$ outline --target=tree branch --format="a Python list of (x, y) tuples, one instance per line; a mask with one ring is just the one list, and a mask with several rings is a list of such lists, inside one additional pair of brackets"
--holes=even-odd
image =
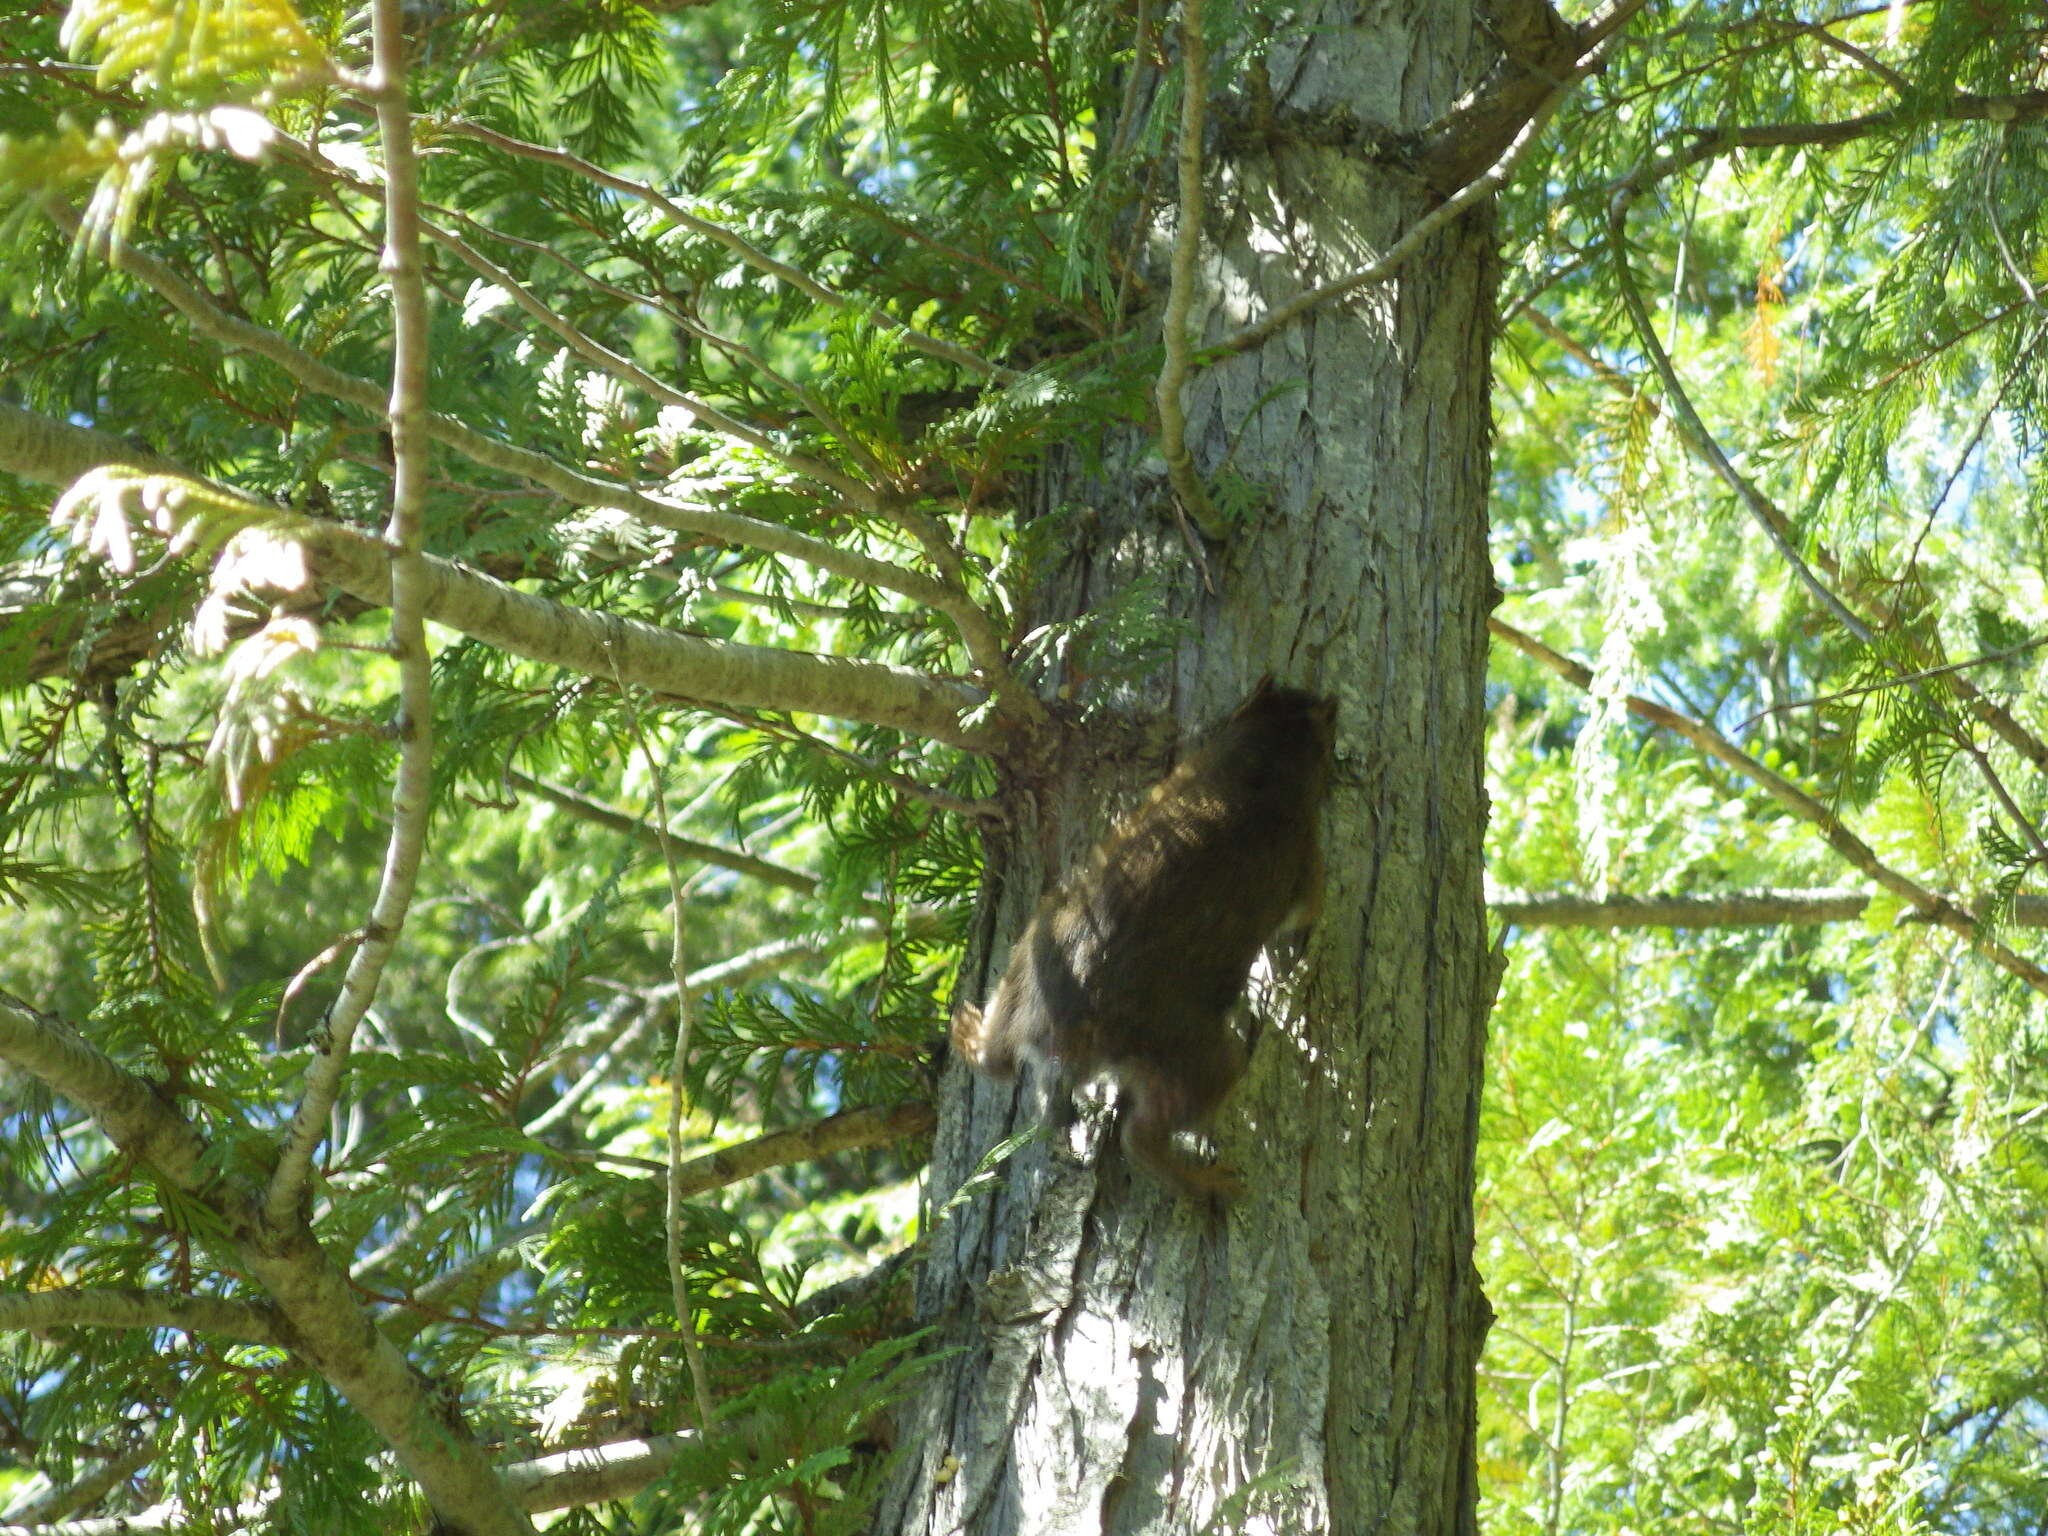
[(153, 1533), (175, 1531), (192, 1523), (186, 1511), (174, 1502), (160, 1502), (137, 1513), (80, 1520), (63, 1520), (49, 1523), (0, 1525), (0, 1536), (149, 1536)]
[[(1628, 209), (1635, 194), (1632, 179), (1625, 179), (1610, 200), (1608, 212), (1609, 252), (1619, 292), (1641, 345), (1667, 392), (1674, 417), (1713, 473), (1730, 489), (1819, 605), (1873, 654), (1878, 653), (1877, 635), (1813, 570), (1794, 547), (1777, 509), (1733, 464), (1697, 412), (1655, 328), (1628, 263), (1626, 225)], [(2048, 839), (2020, 807), (1968, 728), (1950, 734), (2033, 851), (2035, 862), (2048, 865)], [(1923, 682), (1910, 683), (1915, 693), (1932, 702), (1932, 693)]]
[(196, 476), (175, 461), (114, 434), (76, 425), (0, 402), (0, 470), (38, 483), (65, 486), (92, 469), (107, 464), (125, 464), (151, 472)]
[(1647, 0), (1617, 0), (1581, 26), (1572, 26), (1544, 0), (1493, 0), (1488, 17), (1503, 54), (1493, 74), (1440, 121), (1427, 129), (1415, 165), (1428, 184), (1447, 194), (1465, 184), (1527, 135), (1528, 125), (1553, 113), (1565, 93), (1605, 58), (1605, 46)]
[[(1918, 914), (1956, 934), (1978, 952), (2041, 993), (2048, 994), (2048, 972), (1987, 936), (1980, 917), (1885, 865), (1868, 845), (1847, 829), (1827, 806), (1738, 748), (1712, 729), (1642, 697), (1628, 694), (1623, 701), (1630, 712), (1683, 738), (1759, 787), (1791, 813), (1813, 825), (1838, 855), (1881, 887), (1904, 899)], [(1593, 672), (1495, 617), (1489, 619), (1489, 631), (1580, 689), (1591, 688)]]
[(340, 1095), (355, 1030), (372, 1003), (409, 913), (425, 846), (431, 789), (434, 713), (424, 619), (426, 576), (422, 543), (429, 445), (424, 431), (430, 354), (429, 317), (421, 266), (417, 171), (406, 91), (401, 0), (372, 0), (374, 101), (385, 166), (385, 241), (380, 266), (390, 285), (393, 322), (392, 380), (386, 414), (394, 464), (391, 509), (383, 537), (388, 553), (390, 647), (398, 668), (398, 707), (394, 727), (400, 754), (391, 794), (391, 826), (377, 892), (345, 970), (338, 995), (313, 1039), (314, 1050), (302, 1097), (289, 1123), (264, 1199), (264, 1219), (273, 1226), (285, 1223), (300, 1206), (316, 1152)]
[(694, 1434), (673, 1434), (642, 1439), (624, 1440), (551, 1454), (507, 1466), (502, 1474), (507, 1487), (525, 1510), (538, 1513), (627, 1498), (662, 1478), (677, 1455), (697, 1442)]
[(154, 1459), (158, 1452), (156, 1438), (160, 1425), (144, 1423), (132, 1443), (111, 1455), (105, 1462), (68, 1485), (54, 1486), (28, 1503), (10, 1511), (21, 1524), (14, 1529), (39, 1527), (48, 1536), (50, 1524), (92, 1507)]
[(1680, 127), (1674, 134), (1693, 138), (1693, 142), (1654, 161), (1628, 179), (1637, 183), (1638, 190), (1700, 162), (1739, 150), (1781, 148), (1835, 148), (1896, 129), (1943, 122), (1968, 121), (2015, 122), (2048, 118), (2048, 89), (2001, 95), (1957, 93), (1940, 102), (1898, 106), (1833, 121), (1714, 127)]
[[(1868, 892), (1850, 889), (1766, 889), (1709, 894), (1616, 894), (1598, 898), (1571, 893), (1528, 893), (1494, 890), (1487, 895), (1488, 911), (1507, 925), (1525, 928), (1588, 928), (1612, 931), (1658, 927), (1705, 929), (1853, 922), (1862, 919), (1872, 899)], [(2007, 921), (2018, 928), (2048, 928), (2048, 897), (2023, 896), (2016, 898)]]
[(535, 795), (585, 821), (611, 829), (659, 850), (665, 841), (686, 856), (805, 896), (814, 895), (818, 887), (816, 877), (750, 854), (663, 830), (650, 822), (618, 810), (576, 790), (533, 777), (517, 770), (508, 770), (507, 781), (515, 787)]
[(0, 1059), (30, 1074), (92, 1115), (123, 1155), (148, 1164), (181, 1194), (206, 1202), (249, 1276), (266, 1291), (293, 1337), (295, 1353), (323, 1375), (381, 1435), (454, 1531), (476, 1536), (532, 1536), (525, 1518), (510, 1507), (493, 1472), (459, 1422), (446, 1417), (424, 1389), (423, 1380), (356, 1303), (346, 1276), (295, 1212), (289, 1226), (263, 1226), (256, 1192), (220, 1172), (203, 1139), (144, 1081), (86, 1042), (71, 1026), (0, 991)]
[[(977, 690), (890, 663), (707, 639), (559, 603), (432, 556), (421, 555), (420, 601), (424, 617), (516, 655), (598, 678), (647, 688), (659, 696), (868, 721), (983, 753), (994, 749), (1000, 739), (990, 726), (963, 727), (959, 717), (981, 702)], [(52, 514), (91, 519), (103, 498), (141, 501), (158, 536), (185, 541), (240, 525), (235, 554), (239, 576), (254, 589), (295, 598), (328, 583), (380, 607), (390, 601), (391, 569), (384, 543), (354, 528), (248, 502), (197, 484), (109, 469), (78, 484)]]
[[(909, 1100), (899, 1105), (848, 1111), (802, 1126), (766, 1134), (682, 1163), (680, 1173), (682, 1197), (691, 1198), (779, 1167), (810, 1161), (838, 1152), (884, 1146), (931, 1131), (937, 1120), (930, 1104)], [(419, 1287), (415, 1295), (420, 1302), (441, 1305), (459, 1297), (478, 1295), (521, 1267), (521, 1246), (533, 1229), (523, 1228), (506, 1236), (501, 1242)], [(433, 1320), (393, 1307), (384, 1317), (386, 1331), (408, 1338)], [(647, 1195), (627, 1194), (639, 1210), (652, 1215), (657, 1198), (649, 1179)], [(358, 1273), (367, 1273), (394, 1255), (386, 1251), (359, 1264)], [(697, 986), (706, 972), (700, 970), (691, 980)]]
[(1206, 494), (1186, 443), (1186, 422), (1182, 393), (1192, 361), (1188, 324), (1196, 283), (1204, 205), (1203, 192), (1202, 140), (1207, 88), (1207, 54), (1200, 23), (1200, 0), (1182, 0), (1179, 34), (1183, 78), (1181, 112), (1176, 155), (1178, 199), (1175, 234), (1170, 261), (1169, 288), (1162, 324), (1163, 362), (1155, 387), (1155, 407), (1160, 423), (1161, 449), (1172, 488), (1187, 516), (1206, 538), (1219, 543), (1228, 537), (1229, 528)]
[(610, 349), (555, 312), (507, 272), (451, 232), (428, 223), (423, 228), (484, 278), (504, 291), (517, 306), (595, 368), (666, 404), (679, 406), (720, 433), (774, 459), (792, 471), (818, 482), (854, 505), (874, 514), (883, 510), (879, 491), (812, 457), (779, 447), (770, 437), (698, 397), (663, 382), (631, 360)]
[(284, 1349), (291, 1347), (291, 1332), (271, 1306), (212, 1297), (183, 1295), (132, 1288), (91, 1287), (54, 1289), (27, 1293), (0, 1293), (0, 1330), (40, 1331), (60, 1327), (96, 1327), (150, 1330), (170, 1328), (190, 1333), (214, 1334), (242, 1342)]
[(879, 1147), (929, 1133), (937, 1123), (934, 1109), (928, 1102), (908, 1101), (896, 1105), (847, 1111), (799, 1127), (768, 1133), (682, 1163), (676, 1174), (682, 1195), (689, 1198), (748, 1179), (772, 1168), (812, 1161), (842, 1151)]
[[(1427, 241), (1476, 203), (1505, 186), (1523, 160), (1536, 145), (1547, 122), (1584, 77), (1599, 67), (1616, 32), (1604, 33), (1541, 100), (1490, 167), (1419, 219), (1377, 260), (1363, 268), (1307, 291), (1204, 351), (1209, 360), (1251, 349), (1320, 306), (1386, 279), (1421, 250)], [(1619, 0), (1610, 13), (1618, 15), (1615, 27), (1648, 0)]]
[(206, 1143), (202, 1137), (164, 1102), (144, 1080), (132, 1074), (90, 1044), (64, 1021), (40, 1012), (21, 999), (0, 990), (0, 1058), (34, 1077), (90, 1114), (123, 1152), (149, 1166), (178, 1190), (197, 1195), (205, 1186)]
[[(95, 468), (118, 463), (159, 473), (168, 461), (107, 435), (8, 407), (0, 407), (0, 470), (48, 483), (63, 484)], [(956, 617), (962, 609), (980, 612), (940, 582), (753, 519), (705, 510), (700, 518), (668, 520), (682, 532), (716, 530), (714, 537), (771, 549), (788, 543), (783, 553), (905, 595)], [(119, 658), (144, 655), (176, 614), (159, 612), (125, 623), (94, 648), (94, 664), (118, 664)], [(348, 540), (363, 541), (367, 536), (349, 528), (246, 502), (244, 512), (283, 527), (304, 530), (306, 547), (318, 545), (332, 557)], [(39, 648), (32, 676), (66, 668), (72, 638), (67, 631), (45, 640)], [(973, 733), (933, 737), (980, 751), (993, 750), (996, 734), (983, 728)], [(937, 682), (951, 697), (942, 707), (956, 715), (980, 702), (973, 690)], [(453, 588), (474, 596), (477, 589), (464, 585), (464, 579), (496, 583), (488, 576), (427, 558), (429, 566), (459, 573)], [(225, 498), (239, 494), (174, 465), (172, 472)], [(369, 580), (365, 592), (350, 594), (372, 605), (383, 605), (388, 585)], [(834, 710), (762, 698), (753, 707), (790, 708), (830, 715)], [(889, 669), (899, 678), (931, 683), (927, 675), (899, 667)], [(740, 647), (756, 655), (805, 655), (761, 647)], [(427, 617), (461, 628), (461, 622), (447, 613), (431, 611)], [(368, 570), (361, 559), (351, 556), (342, 562), (360, 574)], [(301, 591), (301, 599), (318, 603), (324, 594)], [(651, 627), (623, 621), (635, 635)], [(860, 662), (853, 664), (863, 669), (884, 664)], [(909, 727), (919, 734), (933, 735), (921, 727)]]

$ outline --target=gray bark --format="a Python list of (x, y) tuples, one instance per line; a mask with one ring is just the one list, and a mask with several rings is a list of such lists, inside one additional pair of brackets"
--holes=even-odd
[[(1198, 1532), (1212, 1523), (1273, 1532), (1448, 1533), (1474, 1529), (1474, 1369), (1488, 1316), (1472, 1263), (1472, 1178), (1484, 1024), (1495, 982), (1482, 905), (1482, 693), (1490, 586), (1485, 536), (1493, 232), (1482, 204), (1394, 278), (1198, 376), (1188, 392), (1189, 444), (1212, 487), (1221, 465), (1262, 491), (1262, 509), (1208, 560), (1208, 593), (1175, 526), (1158, 462), (1135, 442), (1101, 481), (1062, 461), (1045, 475), (1042, 511), (1068, 517), (1066, 562), (1039, 595), (1043, 617), (1096, 609), (1141, 573), (1178, 572), (1169, 606), (1189, 634), (1147, 686), (1186, 732), (1224, 712), (1265, 672), (1339, 697), (1337, 780), (1326, 815), (1323, 912), (1305, 946), (1282, 946), (1279, 980), (1255, 973), (1251, 1068), (1218, 1125), (1219, 1151), (1245, 1175), (1251, 1193), (1225, 1216), (1175, 1197), (1124, 1160), (1102, 1110), (1014, 1156), (994, 1184), (943, 1216), (920, 1284), (920, 1310), (958, 1350), (898, 1426), (907, 1458), (876, 1525), (888, 1532)], [(1213, 132), (1196, 337), (1211, 340), (1387, 249), (1430, 206), (1423, 188), (1344, 149), (1271, 137), (1221, 153)], [(1412, 131), (1446, 111), (1491, 63), (1469, 7), (1450, 0), (1407, 8), (1313, 8), (1266, 51), (1277, 123), (1351, 117), (1369, 130)], [(1115, 736), (1098, 721), (1078, 729), (1048, 779), (1010, 785), (1018, 821), (991, 858), (990, 951), (961, 990), (982, 997), (1044, 883), (1072, 864), (1158, 765), (1096, 750)], [(932, 1175), (938, 1209), (996, 1138), (1031, 1122), (1035, 1089), (974, 1082), (956, 1065), (946, 1081)], [(1212, 126), (1245, 84), (1243, 61), (1218, 51)]]

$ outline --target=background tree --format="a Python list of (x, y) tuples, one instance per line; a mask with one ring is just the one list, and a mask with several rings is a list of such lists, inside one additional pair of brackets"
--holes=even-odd
[[(1361, 18), (1343, 11), (506, 6), (411, 13), (107, 2), (26, 16), (0, 59), (9, 315), (0, 468), (8, 471), (0, 885), (23, 909), (3, 970), (5, 1437), (17, 1523), (140, 1510), (143, 1527), (241, 1523), (519, 1530), (537, 1510), (568, 1528), (1467, 1528), (1478, 1492), (1511, 1528), (2036, 1529), (2042, 1519), (2037, 965), (2039, 512), (2032, 486), (2044, 23), (2030, 7), (1619, 7), (1572, 24), (1534, 5)], [(1228, 1219), (1172, 1200), (1125, 1167), (1096, 1107), (1069, 1136), (1025, 1143), (1017, 1098), (927, 1065), (956, 977), (975, 993), (1037, 895), (1192, 726), (1270, 671), (1335, 692), (1342, 718), (1324, 919), (1255, 994), (1253, 1068), (1218, 1139), (1254, 1187)], [(1499, 1312), (1473, 1441), (1471, 1364), (1482, 1329), (1467, 1215), (1487, 967), (1477, 898), (1488, 347), (1497, 376), (1492, 878), (1507, 954), (1479, 1169), (1480, 1256)]]
[(1507, 283), (1495, 520), (1504, 587), (1496, 739), (1494, 878), (1571, 901), (1499, 899), (1511, 956), (1492, 1042), (1481, 1261), (1502, 1319), (1489, 1358), (1483, 1481), (1495, 1529), (2036, 1530), (2048, 1507), (2040, 1460), (2039, 951), (2041, 825), (2039, 388), (2042, 22), (2017, 10), (1847, 6), (1780, 15), (1648, 15), (1560, 115), (1521, 273)]

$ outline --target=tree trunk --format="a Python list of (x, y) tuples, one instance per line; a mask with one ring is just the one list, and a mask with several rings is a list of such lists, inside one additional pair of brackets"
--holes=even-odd
[[(900, 1424), (907, 1456), (876, 1526), (890, 1532), (1198, 1532), (1236, 1511), (1249, 1531), (1451, 1533), (1474, 1529), (1474, 1370), (1488, 1317), (1471, 1259), (1473, 1167), (1484, 1023), (1494, 984), (1481, 898), (1481, 733), (1487, 609), (1488, 361), (1494, 279), (1490, 208), (1459, 219), (1396, 276), (1197, 376), (1187, 393), (1190, 448), (1212, 491), (1228, 475), (1253, 489), (1256, 509), (1199, 572), (1150, 446), (1132, 440), (1089, 478), (1074, 457), (1046, 470), (1041, 505), (1070, 535), (1037, 597), (1047, 614), (1096, 612), (1139, 576), (1167, 574), (1167, 608), (1187, 625), (1146, 684), (1186, 732), (1224, 713), (1265, 673), (1339, 698), (1337, 775), (1324, 820), (1327, 884), (1313, 935), (1254, 974), (1250, 1071), (1219, 1119), (1217, 1145), (1251, 1188), (1226, 1216), (1174, 1195), (1124, 1158), (1102, 1108), (1014, 1156), (993, 1184), (941, 1217), (918, 1300), (950, 1356)], [(1422, 189), (1360, 153), (1445, 113), (1490, 60), (1471, 10), (1451, 0), (1417, 8), (1327, 6), (1270, 42), (1271, 127), (1257, 126), (1248, 49), (1218, 50), (1205, 150), (1206, 212), (1194, 335), (1212, 342), (1311, 286), (1368, 263), (1430, 206)], [(991, 952), (961, 992), (980, 999), (1045, 883), (1070, 866), (1160, 764), (1099, 723), (1076, 730), (1067, 762), (1014, 799), (1018, 818), (992, 859)], [(936, 1212), (997, 1138), (1032, 1122), (1037, 1089), (974, 1081), (958, 1065), (948, 1075), (932, 1172)]]

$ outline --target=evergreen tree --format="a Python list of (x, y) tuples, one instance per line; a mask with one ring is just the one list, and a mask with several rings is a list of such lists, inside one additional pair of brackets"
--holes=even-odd
[[(0, 892), (16, 942), (0, 955), (0, 1521), (124, 1517), (127, 1529), (1319, 1531), (1625, 1530), (2037, 1530), (2041, 1283), (2040, 786), (2039, 206), (2048, 27), (2033, 7), (1616, 4), (1585, 18), (1521, 0), (1406, 8), (721, 5), (90, 0), (26, 10), (0, 37), (0, 288), (8, 302), (0, 407)], [(1268, 674), (1335, 699), (1338, 737), (1315, 928), (1270, 950), (1234, 1023), (1252, 1052), (1214, 1141), (1249, 1189), (1229, 1210), (1176, 1195), (1118, 1149), (1112, 1093), (1040, 1130), (1042, 1082), (979, 1082), (938, 1046), (954, 1001), (982, 998), (1037, 901), (1187, 741)]]

